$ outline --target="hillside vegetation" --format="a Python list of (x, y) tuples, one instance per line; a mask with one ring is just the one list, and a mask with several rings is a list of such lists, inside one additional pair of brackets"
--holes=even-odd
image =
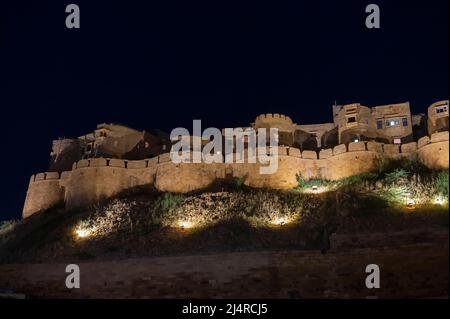
[(152, 189), (137, 189), (90, 207), (74, 211), (66, 211), (62, 206), (34, 215), (24, 221), (4, 223), (0, 230), (0, 262), (61, 261), (126, 258), (140, 256), (196, 254), (231, 251), (298, 249), (329, 249), (329, 235), (333, 233), (345, 234), (398, 231), (428, 228), (448, 229), (448, 171), (436, 172), (427, 170), (413, 161), (382, 162), (376, 171), (336, 181), (308, 180), (298, 177), (299, 185), (295, 190), (283, 191), (248, 188), (244, 184), (245, 178), (238, 178), (232, 181), (222, 181), (201, 192), (186, 194), (162, 193)]

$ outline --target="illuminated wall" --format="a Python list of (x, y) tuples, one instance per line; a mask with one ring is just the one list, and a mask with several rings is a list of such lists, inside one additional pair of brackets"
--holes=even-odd
[(187, 192), (204, 188), (221, 178), (246, 176), (245, 184), (254, 187), (261, 187), (279, 189), (289, 189), (297, 186), (298, 173), (306, 179), (315, 178), (335, 180), (369, 171), (376, 167), (377, 160), (381, 158), (396, 159), (416, 155), (423, 164), (434, 169), (449, 169), (449, 131), (433, 134), (429, 137), (422, 138), (417, 142), (399, 145), (362, 142), (338, 145), (331, 149), (323, 149), (319, 152), (306, 150), (302, 152), (298, 149), (289, 147), (279, 147), (278, 171), (270, 175), (260, 175), (259, 170), (260, 164), (239, 163), (199, 164), (173, 164), (168, 153), (147, 160), (131, 161), (126, 160), (97, 158), (79, 161), (74, 164), (71, 171), (61, 173), (53, 172), (36, 174), (31, 177), (23, 211), (23, 217), (27, 217), (39, 211), (44, 210), (61, 203), (65, 204), (67, 208), (80, 207), (114, 196), (125, 190), (140, 186), (154, 186), (161, 191), (176, 192)]

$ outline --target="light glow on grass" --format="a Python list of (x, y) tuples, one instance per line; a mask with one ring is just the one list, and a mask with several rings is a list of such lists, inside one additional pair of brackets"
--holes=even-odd
[(196, 224), (194, 222), (190, 221), (183, 220), (178, 222), (178, 227), (179, 227), (183, 229), (187, 229), (194, 228)]
[(434, 200), (433, 198), (433, 203), (436, 205), (445, 205), (447, 203), (447, 199), (442, 196), (435, 196)]
[(283, 226), (289, 224), (293, 222), (293, 220), (292, 218), (282, 217), (276, 217), (270, 221), (270, 225), (271, 224), (275, 226)]
[(88, 222), (84, 220), (83, 220), (79, 222), (75, 228), (74, 232), (77, 238), (79, 239), (83, 239), (88, 238), (94, 236), (96, 231), (97, 231), (97, 227), (94, 226)]
[(80, 238), (86, 238), (91, 236), (93, 232), (92, 229), (86, 228), (77, 227), (75, 231), (75, 232), (79, 239)]
[(307, 189), (302, 190), (303, 193), (318, 194), (324, 193), (329, 191), (329, 187), (323, 186), (317, 186), (315, 185), (309, 188), (305, 188)]
[(409, 209), (414, 209), (416, 205), (416, 204), (415, 200), (411, 198), (407, 198), (406, 201), (406, 207)]

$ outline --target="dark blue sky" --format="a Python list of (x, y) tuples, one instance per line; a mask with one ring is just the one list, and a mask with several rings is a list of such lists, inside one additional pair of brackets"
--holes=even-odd
[[(207, 126), (228, 127), (249, 124), (258, 114), (268, 112), (285, 113), (301, 124), (331, 122), (331, 106), (335, 99), (339, 103), (360, 102), (369, 106), (410, 100), (414, 112), (424, 112), (429, 104), (440, 99), (448, 99), (449, 75), (449, 4), (447, 0), (423, 1), (299, 1), (280, 2), (246, 1), (206, 1), (202, 2), (140, 1), (37, 1), (3, 0), (0, 5), (0, 104), (2, 112), (3, 143), (1, 161), (2, 174), (0, 210), (0, 219), (20, 216), (29, 176), (47, 169), (52, 139), (61, 136), (77, 136), (94, 129), (98, 122), (117, 122), (127, 124), (138, 129), (159, 128), (168, 132), (176, 126), (191, 128), (193, 119), (201, 119)], [(65, 6), (70, 3), (79, 4), (81, 11), (81, 30), (70, 30), (65, 27)], [(370, 3), (379, 4), (381, 11), (381, 30), (365, 28), (365, 6)]]

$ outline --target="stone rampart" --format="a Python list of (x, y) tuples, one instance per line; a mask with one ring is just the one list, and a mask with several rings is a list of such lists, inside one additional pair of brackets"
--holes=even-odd
[[(440, 132), (421, 139), (417, 142), (401, 145), (383, 144), (371, 142), (361, 142), (337, 145), (332, 149), (323, 149), (319, 152), (306, 150), (302, 152), (297, 148), (278, 147), (278, 168), (274, 174), (259, 174), (261, 165), (256, 157), (256, 163), (248, 163), (248, 153), (243, 158), (238, 154), (233, 154), (234, 161), (239, 160), (244, 163), (186, 163), (176, 164), (171, 161), (169, 152), (150, 159), (135, 161), (116, 159), (97, 158), (81, 160), (73, 165), (72, 171), (59, 173), (55, 172), (41, 173), (32, 176), (25, 201), (23, 217), (27, 217), (36, 212), (47, 209), (63, 202), (69, 208), (85, 206), (113, 196), (125, 190), (140, 186), (153, 186), (162, 191), (183, 193), (206, 188), (219, 178), (236, 177), (245, 177), (245, 184), (254, 187), (281, 189), (288, 189), (297, 186), (297, 176), (301, 175), (305, 179), (319, 178), (329, 180), (335, 180), (367, 172), (375, 168), (379, 159), (384, 158), (396, 159), (407, 156), (416, 156), (424, 164), (433, 169), (449, 169), (449, 132)], [(216, 158), (224, 160), (219, 154)]]

